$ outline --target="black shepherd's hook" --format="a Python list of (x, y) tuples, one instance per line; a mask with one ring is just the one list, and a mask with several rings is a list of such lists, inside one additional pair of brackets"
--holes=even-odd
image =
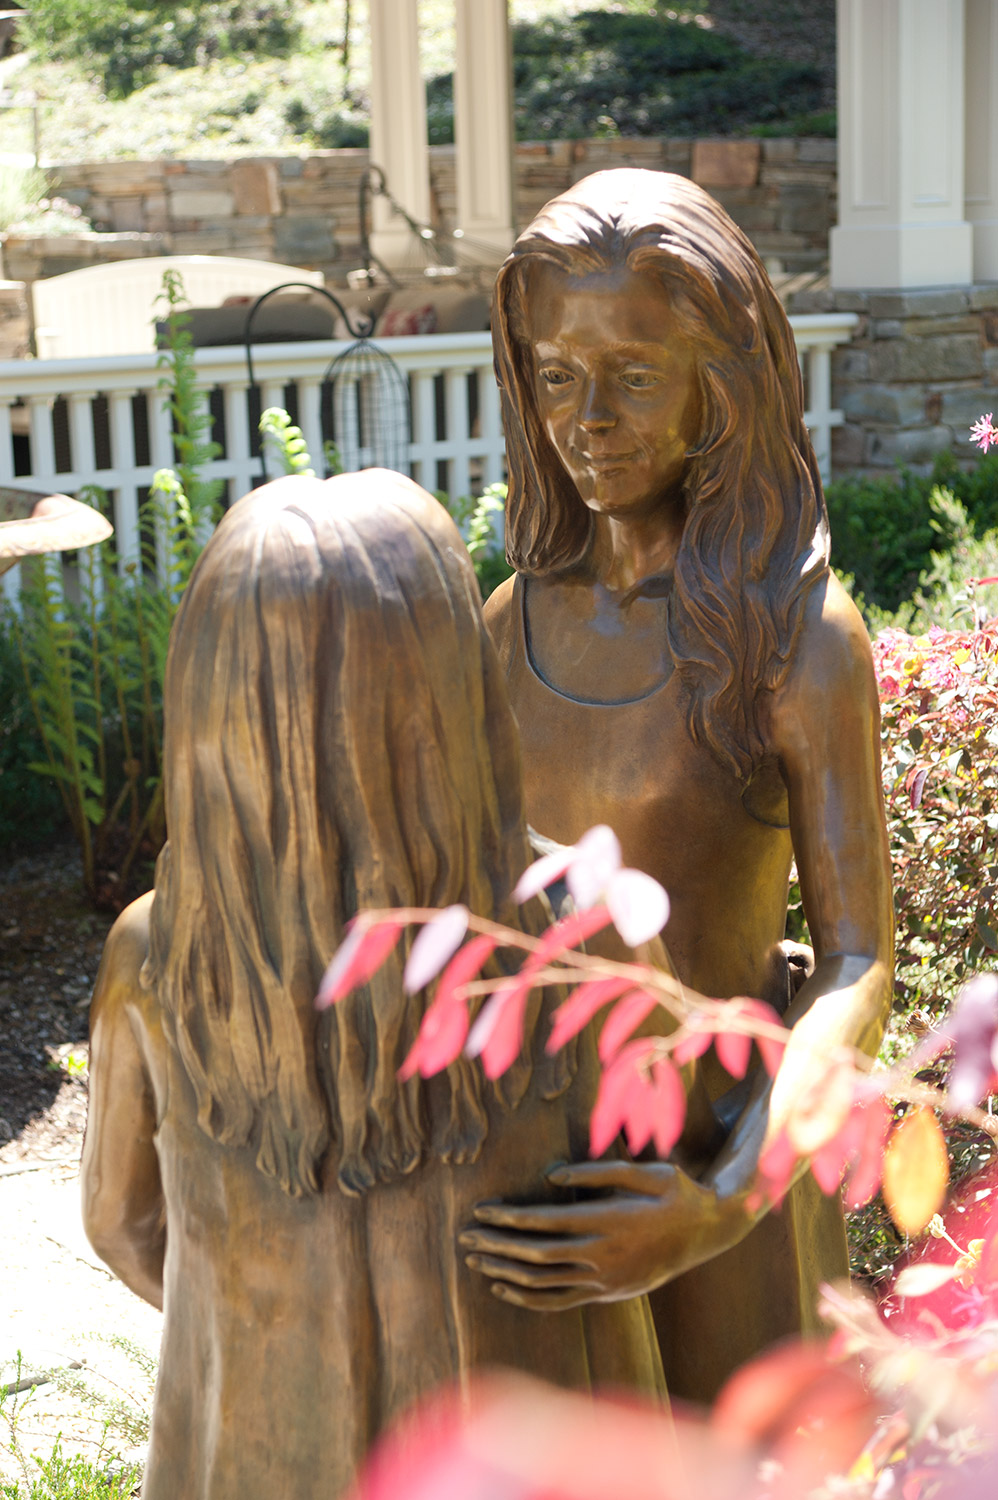
[[(348, 313), (336, 296), (323, 287), (314, 286), (310, 283), (292, 281), (273, 287), (259, 296), (254, 303), (247, 317), (245, 333), (245, 347), (249, 385), (251, 391), (257, 387), (252, 357), (251, 334), (253, 322), (260, 307), (274, 294), (293, 288), (303, 288), (323, 296), (333, 305), (342, 319), (352, 339), (359, 341), (369, 338), (375, 326), (376, 318), (369, 313), (361, 315), (359, 324), (355, 327)], [(263, 481), (269, 480), (265, 452), (266, 446), (261, 440), (259, 454)]]

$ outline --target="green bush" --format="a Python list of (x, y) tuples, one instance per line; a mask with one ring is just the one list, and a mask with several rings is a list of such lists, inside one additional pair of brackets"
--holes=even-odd
[(121, 99), (152, 80), (159, 66), (192, 67), (218, 56), (286, 56), (298, 43), (302, 29), (290, 0), (198, 0), (183, 6), (168, 0), (150, 0), (137, 5), (128, 0), (33, 0), (26, 19), (25, 40), (40, 56), (54, 60), (77, 58), (100, 77), (106, 94)]
[(980, 536), (998, 525), (998, 454), (984, 457), (968, 472), (961, 470), (954, 456), (947, 454), (938, 458), (929, 476), (917, 475), (906, 469), (878, 479), (846, 477), (825, 487), (832, 540), (832, 561), (838, 571), (851, 575), (866, 604), (892, 613), (914, 594), (922, 575), (933, 567), (933, 553), (948, 553), (961, 533), (954, 514), (939, 502), (939, 489), (944, 486), (963, 506), (973, 535)]
[[(559, 139), (598, 136), (644, 136), (734, 132), (779, 121), (789, 124), (804, 115), (821, 122), (822, 82), (819, 70), (811, 65), (751, 56), (733, 40), (686, 20), (659, 13), (634, 14), (591, 10), (569, 17), (521, 23), (512, 27), (516, 134), (521, 139)], [(430, 142), (442, 144), (453, 142), (453, 75), (431, 79), (426, 92)]]
[(297, 95), (286, 104), (283, 111), (285, 122), (294, 135), (308, 145), (325, 149), (330, 149), (367, 146), (369, 139), (369, 125), (367, 119), (347, 108), (328, 108), (328, 98)]
[(44, 757), (44, 747), (25, 687), (24, 675), (13, 627), (13, 611), (5, 608), (0, 613), (0, 704), (4, 705), (0, 719), (0, 848), (26, 847), (46, 841), (64, 824), (64, 812), (58, 790), (51, 780), (38, 777), (30, 766)]

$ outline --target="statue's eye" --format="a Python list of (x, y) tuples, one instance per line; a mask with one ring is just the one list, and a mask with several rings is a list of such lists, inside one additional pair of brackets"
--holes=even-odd
[(654, 371), (646, 370), (628, 370), (621, 373), (620, 380), (626, 386), (636, 389), (646, 389), (658, 383), (660, 378)]
[(562, 387), (570, 383), (573, 378), (569, 371), (555, 367), (547, 367), (539, 371), (540, 379), (547, 385), (553, 387)]

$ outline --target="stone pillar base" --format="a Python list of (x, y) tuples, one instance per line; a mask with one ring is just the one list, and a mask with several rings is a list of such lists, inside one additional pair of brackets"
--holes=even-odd
[(837, 288), (912, 288), (967, 284), (971, 281), (974, 251), (972, 227), (966, 220), (951, 223), (878, 226), (835, 226), (830, 233), (830, 281)]

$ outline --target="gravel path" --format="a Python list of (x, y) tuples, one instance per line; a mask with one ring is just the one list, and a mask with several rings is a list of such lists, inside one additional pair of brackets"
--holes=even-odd
[[(47, 1168), (0, 1178), (0, 1223), (2, 1227), (3, 1290), (0, 1299), (0, 1382), (15, 1382), (19, 1355), (21, 1379), (54, 1371), (57, 1377), (16, 1398), (19, 1447), (47, 1459), (60, 1433), (65, 1454), (81, 1452), (92, 1459), (102, 1449), (124, 1455), (142, 1443), (142, 1426), (151, 1408), (152, 1382), (148, 1370), (156, 1361), (163, 1316), (128, 1290), (100, 1262), (86, 1240), (80, 1220), (78, 1175), (75, 1168)], [(13, 1399), (9, 1395), (0, 1414), (0, 1477), (23, 1477), (11, 1444), (10, 1422), (1, 1418), (10, 1411)], [(134, 1415), (118, 1422), (104, 1438), (104, 1424), (122, 1404)], [(122, 1338), (140, 1352), (138, 1358), (109, 1340)]]

